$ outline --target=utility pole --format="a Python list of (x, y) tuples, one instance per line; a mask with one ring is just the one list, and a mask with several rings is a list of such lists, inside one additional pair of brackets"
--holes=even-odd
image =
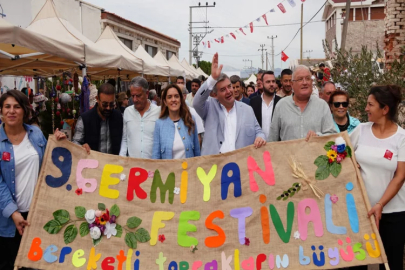
[(2, 18), (6, 17), (6, 13), (5, 15), (4, 12), (2, 5), (1, 7), (1, 3), (0, 6), (1, 10), (0, 15)]
[(303, 2), (301, 5), (301, 28), (300, 35), (301, 33), (300, 44), (300, 59), (302, 64), (303, 56)]
[(346, 41), (348, 25), (349, 18), (351, 10), (350, 11), (351, 0), (346, 0), (345, 18), (343, 26), (342, 36), (341, 47), (342, 50), (345, 50)]
[(258, 51), (262, 51), (262, 71), (264, 68), (264, 51), (267, 51), (267, 49), (264, 49), (265, 45), (266, 44), (262, 44), (260, 45), (261, 49), (258, 49)]
[(268, 53), (266, 50), (266, 70), (268, 70)]
[[(250, 69), (252, 75), (253, 73), (252, 60), (248, 59), (243, 59), (243, 62), (247, 63), (245, 62), (250, 62), (250, 67), (247, 69)], [(249, 66), (244, 66), (247, 67)]]
[[(214, 30), (209, 31), (206, 29), (210, 28), (207, 25), (208, 21), (207, 20), (202, 22), (193, 22), (192, 20), (192, 9), (195, 8), (202, 8), (215, 7), (216, 3), (214, 1), (213, 5), (208, 5), (208, 2), (206, 2), (206, 6), (201, 6), (201, 4), (199, 1), (198, 6), (190, 6), (189, 31), (189, 63), (191, 66), (193, 55), (196, 59), (197, 65), (196, 65), (198, 68), (198, 62), (202, 55), (202, 54), (203, 53), (198, 51), (198, 46), (203, 38), (209, 33), (210, 33)], [(196, 33), (196, 32), (193, 33), (193, 24), (200, 23), (205, 23), (205, 27), (194, 27), (195, 28), (205, 28), (205, 32)], [(204, 35), (199, 35), (195, 36), (194, 43), (195, 47), (193, 49), (193, 34), (203, 34)], [(206, 19), (207, 17), (207, 9), (206, 11)]]
[(272, 67), (271, 67), (274, 72), (275, 67), (274, 66), (274, 39), (278, 37), (276, 36), (278, 35), (269, 37), (266, 38), (271, 39), (271, 47), (272, 63)]

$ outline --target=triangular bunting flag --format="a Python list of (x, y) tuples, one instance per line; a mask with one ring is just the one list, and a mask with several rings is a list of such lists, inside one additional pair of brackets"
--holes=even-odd
[(265, 21), (266, 25), (268, 25), (267, 18), (266, 14), (263, 14), (262, 16)]
[(246, 35), (241, 27), (240, 29), (239, 27), (239, 31), (240, 31), (245, 35)]
[(282, 50), (281, 55), (281, 59), (283, 62), (287, 61), (288, 57), (289, 58)]
[(216, 39), (214, 39), (215, 42), (220, 43), (220, 41)]
[(260, 22), (260, 17), (259, 17), (255, 20), (258, 22)]
[(250, 26), (250, 30), (252, 34), (253, 32), (253, 22), (249, 22), (251, 23), (249, 24)]
[(305, 0), (301, 0), (301, 2), (305, 2)]
[(295, 7), (296, 6), (296, 2), (295, 4), (294, 0), (287, 0), (288, 2), (291, 6), (291, 7)]
[(210, 45), (210, 41), (206, 42), (208, 43), (208, 48), (212, 47)]
[(221, 43), (224, 43), (224, 37), (222, 35), (221, 39)]
[(204, 47), (205, 49), (206, 47), (206, 43), (203, 41), (202, 43)]
[(235, 39), (236, 39), (236, 36), (232, 33), (230, 33), (231, 36)]
[(276, 6), (278, 6), (282, 13), (286, 13), (286, 11), (284, 5), (281, 3), (280, 3)]

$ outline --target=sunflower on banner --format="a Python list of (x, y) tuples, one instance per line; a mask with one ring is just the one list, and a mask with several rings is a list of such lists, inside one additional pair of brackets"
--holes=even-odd
[[(247, 25), (236, 30), (226, 35), (219, 38), (215, 38), (215, 39), (204, 42), (205, 41), (202, 42), (205, 49), (206, 47), (211, 48), (211, 45), (215, 42), (219, 44), (225, 43), (225, 38), (233, 38), (234, 40), (238, 39), (236, 34), (240, 34), (247, 35), (244, 29), (249, 29), (252, 34), (254, 30), (254, 22), (259, 23), (263, 20), (267, 26), (268, 25), (269, 25), (268, 21), (268, 17), (270, 13), (272, 13), (276, 12), (276, 8), (273, 8), (268, 11), (254, 20), (254, 21), (252, 21)], [(278, 10), (279, 10), (283, 13), (287, 13), (287, 10), (283, 4), (284, 2), (288, 2), (289, 4), (292, 8), (296, 6), (296, 2), (294, 2), (299, 0), (284, 0), (277, 4)], [(301, 0), (301, 2), (305, 2), (305, 0)]]

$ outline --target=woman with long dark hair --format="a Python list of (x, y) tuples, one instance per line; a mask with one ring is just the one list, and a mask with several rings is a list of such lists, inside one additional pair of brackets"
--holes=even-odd
[[(0, 151), (1, 155), (0, 166), (0, 208), (1, 212), (0, 219), (0, 269), (5, 270), (10, 270), (14, 269), (14, 264), (20, 244), (21, 238), (25, 228), (28, 224), (27, 219), (28, 213), (37, 181), (47, 142), (42, 132), (38, 127), (26, 124), (29, 119), (31, 109), (28, 97), (21, 92), (16, 90), (10, 90), (1, 96), (0, 101), (0, 107), (3, 123), (0, 127)], [(58, 140), (66, 137), (64, 133), (56, 129), (55, 136)]]
[[(356, 127), (350, 135), (350, 138), (354, 148), (355, 154), (372, 208), (367, 215), (374, 217), (381, 236), (390, 269), (400, 270), (403, 269), (403, 259), (405, 240), (405, 188), (404, 184), (405, 176), (405, 130), (396, 124), (397, 118), (398, 106), (402, 99), (402, 90), (399, 86), (391, 85), (384, 86), (375, 86), (371, 88), (368, 96), (366, 110), (369, 122), (363, 123)], [(365, 267), (356, 267), (351, 269), (368, 269)], [(383, 265), (380, 265), (380, 269), (385, 269)]]
[(152, 157), (154, 159), (179, 159), (200, 156), (200, 149), (197, 130), (195, 125), (195, 121), (190, 112), (180, 89), (177, 85), (173, 84), (168, 86), (163, 90), (161, 112), (159, 119), (156, 121), (154, 133), (154, 141)]

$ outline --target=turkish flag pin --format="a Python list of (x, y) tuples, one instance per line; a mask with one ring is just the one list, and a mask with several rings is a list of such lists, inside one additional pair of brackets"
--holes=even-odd
[(10, 153), (8, 152), (3, 152), (2, 156), (2, 160), (6, 161), (10, 161)]
[(386, 150), (384, 155), (384, 159), (385, 157), (386, 159), (391, 160), (393, 155), (393, 154), (390, 150)]

